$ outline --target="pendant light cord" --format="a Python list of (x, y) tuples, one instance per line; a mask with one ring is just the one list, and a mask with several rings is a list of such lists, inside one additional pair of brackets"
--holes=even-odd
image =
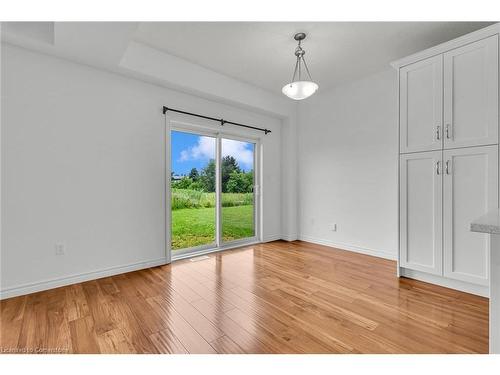
[(294, 70), (291, 83), (295, 82), (295, 79), (297, 75), (297, 70), (298, 72), (298, 76), (300, 82), (302, 78), (302, 61), (303, 63), (310, 81), (312, 81), (312, 77), (311, 76), (304, 56), (306, 51), (302, 49), (301, 44), (301, 40), (298, 40), (298, 45), (295, 51), (295, 55), (297, 56), (297, 59)]
[(299, 64), (300, 57), (298, 56), (297, 55), (297, 60), (295, 66), (294, 72), (292, 78), (291, 83), (295, 82), (295, 79)]
[(311, 76), (305, 60), (304, 56), (302, 56), (302, 60), (304, 64), (304, 66), (309, 77), (310, 81), (312, 81), (312, 77)]

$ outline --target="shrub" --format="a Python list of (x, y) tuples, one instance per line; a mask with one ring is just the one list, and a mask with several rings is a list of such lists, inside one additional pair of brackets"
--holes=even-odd
[(222, 207), (231, 207), (236, 206), (249, 205), (253, 204), (253, 194), (251, 193), (223, 193), (222, 196)]
[(204, 191), (204, 187), (202, 183), (203, 182), (198, 181), (194, 181), (189, 187), (190, 190), (203, 191)]
[(226, 188), (228, 193), (248, 193), (252, 192), (253, 184), (253, 172), (251, 171), (247, 173), (243, 172), (239, 172), (233, 171), (230, 175), (227, 184)]
[(189, 189), (191, 185), (193, 182), (191, 178), (184, 176), (181, 180), (173, 181), (172, 181), (171, 185), (176, 188), (179, 189)]
[[(179, 189), (172, 186), (171, 193), (172, 197), (171, 202), (173, 210), (187, 208), (206, 208), (215, 207), (215, 193), (207, 193), (207, 192), (189, 189)], [(253, 204), (253, 193), (222, 193), (222, 207), (229, 207), (247, 205)]]

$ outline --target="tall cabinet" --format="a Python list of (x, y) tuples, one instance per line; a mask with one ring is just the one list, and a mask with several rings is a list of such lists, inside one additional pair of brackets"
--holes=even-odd
[(398, 70), (399, 92), (399, 245), (398, 271), (400, 276), (409, 277), (481, 295), (488, 295), (489, 275), (489, 242), (486, 235), (470, 232), (470, 223), (476, 218), (497, 207), (499, 202), (499, 157), (498, 152), (499, 94), (499, 28), (497, 24), (413, 55), (392, 64)]

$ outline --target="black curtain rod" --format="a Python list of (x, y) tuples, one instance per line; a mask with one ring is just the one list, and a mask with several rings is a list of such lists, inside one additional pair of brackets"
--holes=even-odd
[(255, 130), (262, 131), (266, 134), (271, 133), (271, 130), (263, 128), (260, 128), (252, 126), (234, 122), (207, 116), (202, 115), (184, 111), (171, 108), (164, 106), (163, 107), (163, 114), (166, 114), (167, 111), (170, 111), (183, 114), (192, 116), (202, 118), (219, 122), (221, 126), (228, 124), (247, 128)]

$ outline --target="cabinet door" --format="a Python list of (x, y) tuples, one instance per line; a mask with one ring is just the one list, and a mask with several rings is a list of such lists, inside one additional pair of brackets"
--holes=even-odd
[(452, 148), (494, 144), (498, 144), (498, 36), (493, 36), (444, 53), (444, 148)]
[(442, 149), (442, 55), (438, 55), (409, 65), (400, 69), (400, 149), (401, 153), (437, 150)]
[(470, 225), (473, 220), (485, 214), (490, 210), (498, 206), (498, 146), (484, 146), (451, 150), (446, 150), (443, 155), (444, 181), (444, 275), (450, 278), (488, 286), (489, 270), (489, 235), (470, 231)]
[(401, 155), (400, 164), (400, 263), (402, 267), (434, 274), (442, 275), (442, 151), (434, 151)]

